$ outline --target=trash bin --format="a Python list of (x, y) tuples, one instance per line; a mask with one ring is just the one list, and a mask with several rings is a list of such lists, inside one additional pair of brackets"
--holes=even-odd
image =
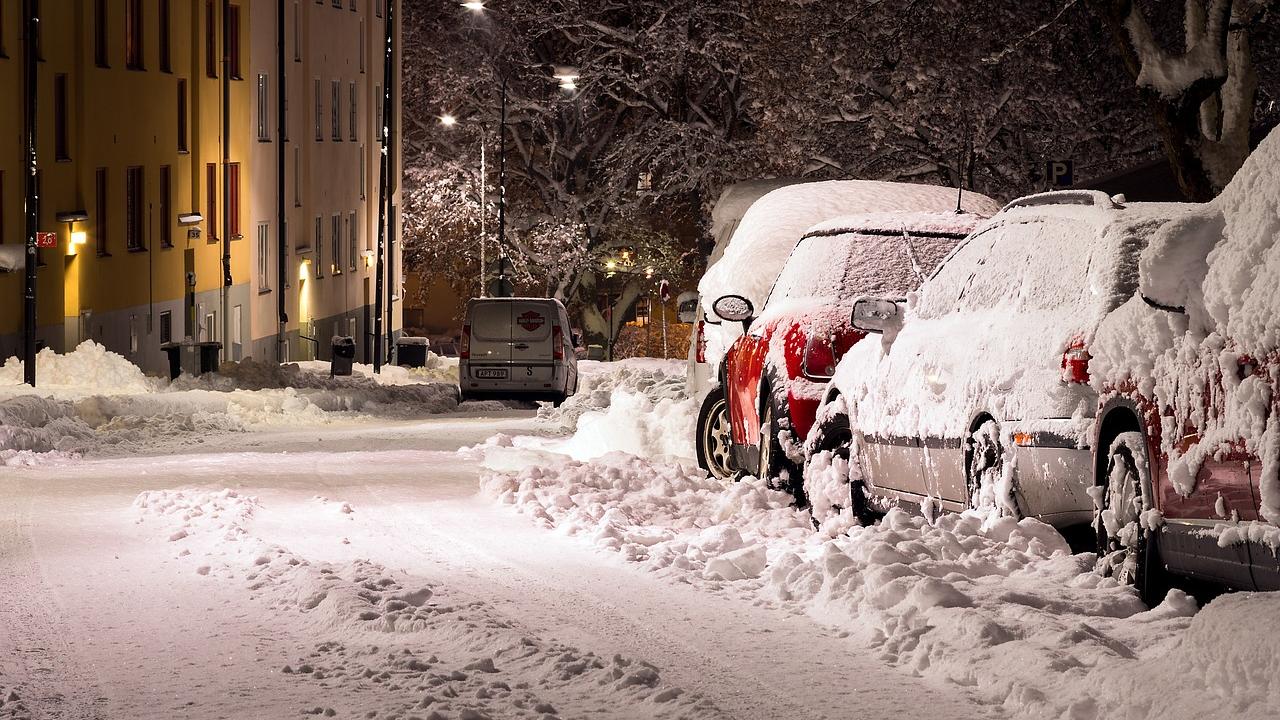
[(353, 363), (355, 355), (355, 339), (350, 336), (336, 336), (332, 338), (331, 355), (331, 377), (338, 376), (351, 376)]
[(199, 361), (199, 374), (212, 373), (217, 372), (219, 368), (219, 362), (221, 347), (221, 342), (216, 342), (207, 341), (198, 343)]
[(605, 351), (603, 345), (593, 344), (587, 345), (587, 359), (601, 361), (605, 359)]
[(404, 367), (416, 368), (425, 367), (428, 353), (428, 339), (421, 337), (401, 337), (397, 342), (397, 364)]
[(161, 344), (161, 349), (165, 352), (169, 365), (169, 375), (170, 379), (177, 379), (181, 374), (181, 343), (172, 343)]

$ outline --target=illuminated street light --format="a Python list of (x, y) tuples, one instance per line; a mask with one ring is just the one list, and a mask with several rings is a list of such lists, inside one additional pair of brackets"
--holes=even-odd
[(577, 80), (581, 77), (577, 68), (568, 66), (557, 66), (554, 70), (554, 77), (559, 83), (561, 89), (569, 91), (577, 90)]
[(466, 2), (462, 2), (461, 6), (474, 12), (483, 12), (485, 9), (485, 3), (480, 0), (469, 0)]
[(447, 127), (451, 127), (457, 124), (457, 118), (451, 114), (446, 113), (438, 118), (441, 124)]

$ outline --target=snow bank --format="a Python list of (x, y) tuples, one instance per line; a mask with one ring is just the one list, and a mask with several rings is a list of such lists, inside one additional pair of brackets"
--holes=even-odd
[[(37, 381), (41, 392), (50, 391), (59, 395), (116, 394), (130, 394), (152, 392), (162, 386), (162, 382), (145, 376), (139, 368), (127, 359), (88, 339), (70, 353), (58, 354), (47, 347), (36, 354)], [(0, 392), (21, 390), (4, 386), (23, 386), (24, 362), (16, 357), (9, 357), (0, 367)]]
[[(278, 617), (278, 624), (300, 623), (320, 642), (277, 670), (314, 690), (315, 696), (333, 704), (305, 710), (303, 714), (361, 716), (485, 719), (512, 717), (586, 716), (600, 704), (637, 709), (635, 717), (686, 717), (699, 710), (701, 699), (663, 682), (659, 667), (615, 654), (611, 659), (533, 634), (482, 600), (453, 592), (441, 583), (396, 572), (366, 559), (321, 563), (268, 540), (271, 528), (297, 521), (297, 513), (314, 515), (312, 502), (272, 517), (273, 509), (263, 501), (229, 489), (179, 488), (141, 493), (134, 502), (138, 523), (195, 575), (248, 589), (247, 611)], [(356, 527), (349, 505), (316, 497), (315, 502), (341, 508), (334, 521)]]
[(1173, 590), (1161, 606), (1148, 610), (1130, 589), (1095, 573), (1093, 554), (1072, 555), (1054, 528), (1033, 519), (990, 518), (974, 513), (943, 515), (932, 522), (894, 508), (880, 523), (866, 528), (845, 517), (844, 534), (814, 533), (806, 515), (788, 506), (790, 498), (753, 479), (725, 486), (685, 465), (658, 463), (616, 453), (586, 463), (520, 448), (491, 446), (480, 485), (482, 495), (525, 514), (538, 524), (609, 550), (671, 580), (774, 605), (784, 612), (801, 612), (839, 631), (883, 660), (917, 674), (965, 687), (985, 702), (1000, 705), (1015, 716), (1068, 718), (1214, 716), (1229, 708), (1233, 716), (1267, 718), (1280, 691), (1274, 656), (1274, 628), (1250, 634), (1258, 619), (1280, 614), (1280, 595), (1229, 596), (1216, 601), (1197, 616), (1195, 601)]

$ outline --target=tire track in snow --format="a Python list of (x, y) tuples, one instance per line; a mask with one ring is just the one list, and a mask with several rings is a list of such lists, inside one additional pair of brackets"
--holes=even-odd
[[(431, 563), (433, 573), (448, 572), (453, 587), (486, 599), (557, 639), (607, 652), (619, 652), (657, 664), (665, 680), (706, 697), (727, 716), (737, 719), (791, 717), (814, 719), (842, 716), (851, 709), (890, 712), (898, 718), (979, 717), (999, 711), (974, 704), (964, 695), (892, 669), (858, 653), (859, 647), (836, 637), (801, 616), (760, 607), (676, 585), (618, 565), (618, 561), (528, 524), (525, 518), (501, 511), (472, 498), (424, 503), (408, 491), (393, 497), (391, 489), (364, 485), (371, 501), (362, 503), (367, 514), (385, 515), (387, 522), (365, 516), (371, 531), (386, 535), (385, 548), (396, 548), (381, 560), (395, 566), (406, 566), (406, 553)], [(929, 696), (928, 704), (903, 703), (903, 698)]]
[(15, 478), (8, 483), (13, 490), (0, 500), (0, 616), (3, 620), (3, 629), (0, 633), (0, 720), (102, 720), (107, 702), (91, 673), (78, 663), (79, 655), (67, 639), (75, 636), (51, 586), (45, 580), (32, 535), (31, 513), (32, 497), (22, 497), (23, 484)]

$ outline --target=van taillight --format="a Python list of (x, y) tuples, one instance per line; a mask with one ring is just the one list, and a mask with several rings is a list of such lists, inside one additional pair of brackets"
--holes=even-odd
[(460, 359), (470, 359), (470, 346), (471, 324), (464, 324), (462, 332), (459, 353)]
[(802, 373), (809, 378), (827, 380), (833, 376), (838, 359), (828, 337), (821, 335), (813, 335), (808, 338), (802, 360)]
[(553, 360), (563, 360), (565, 356), (564, 351), (563, 333), (560, 325), (552, 325)]
[(706, 363), (706, 353), (705, 320), (699, 320), (696, 327), (695, 350), (695, 358), (697, 363)]
[(1061, 378), (1063, 382), (1070, 383), (1084, 384), (1088, 383), (1090, 378), (1088, 368), (1090, 356), (1085, 345), (1082, 341), (1074, 341), (1064, 353), (1061, 364)]

